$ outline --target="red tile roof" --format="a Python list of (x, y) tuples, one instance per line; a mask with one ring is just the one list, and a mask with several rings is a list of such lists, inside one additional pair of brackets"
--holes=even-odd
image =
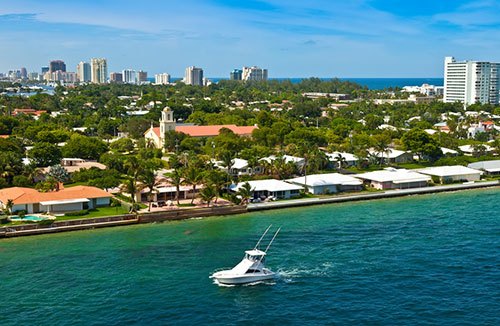
[(16, 187), (0, 189), (0, 201), (5, 204), (9, 199), (13, 200), (14, 204), (23, 204), (38, 203), (44, 201), (62, 200), (86, 198), (88, 199), (97, 198), (112, 197), (112, 195), (101, 189), (95, 187), (83, 186), (77, 186), (75, 187), (66, 188), (59, 191), (49, 192), (43, 193), (31, 188)]
[[(210, 126), (176, 126), (174, 131), (184, 133), (192, 137), (206, 137), (217, 136), (222, 128), (226, 128), (231, 130), (236, 134), (242, 136), (247, 136), (251, 135), (253, 131), (258, 127), (254, 126), (247, 126), (225, 125), (212, 125)], [(152, 129), (159, 138), (160, 136), (160, 129), (161, 128), (157, 127)]]

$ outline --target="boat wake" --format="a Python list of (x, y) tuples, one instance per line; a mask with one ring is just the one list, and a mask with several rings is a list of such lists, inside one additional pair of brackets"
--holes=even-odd
[(286, 283), (292, 283), (296, 282), (301, 279), (305, 278), (318, 277), (320, 278), (331, 277), (333, 269), (334, 264), (330, 262), (326, 262), (315, 268), (296, 268), (289, 270), (282, 269), (278, 269), (277, 274), (278, 279)]

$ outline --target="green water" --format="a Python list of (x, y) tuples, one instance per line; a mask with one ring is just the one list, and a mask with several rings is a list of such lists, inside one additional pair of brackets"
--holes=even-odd
[[(93, 325), (246, 324), (250, 323), (311, 325), (326, 324), (385, 324), (499, 325), (500, 275), (500, 191), (497, 189), (428, 195), (376, 201), (339, 204), (263, 212), (234, 216), (56, 234), (0, 240), (0, 263), (2, 303), (0, 310), (0, 325)], [(233, 266), (241, 260), (244, 250), (252, 247), (269, 224), (283, 227), (269, 254), (267, 266), (281, 275), (275, 282), (250, 286), (218, 287), (207, 277), (216, 269)]]

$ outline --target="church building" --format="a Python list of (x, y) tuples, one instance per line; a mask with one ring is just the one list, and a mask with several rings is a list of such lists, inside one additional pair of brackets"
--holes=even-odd
[(155, 127), (151, 126), (144, 134), (146, 140), (151, 142), (158, 148), (164, 148), (164, 143), (165, 133), (174, 130), (188, 135), (192, 137), (214, 137), (218, 135), (221, 129), (226, 128), (232, 131), (239, 136), (251, 136), (252, 133), (258, 126), (247, 126), (225, 125), (198, 126), (190, 125), (176, 125), (173, 115), (173, 111), (169, 107), (165, 107), (162, 112), (159, 127)]

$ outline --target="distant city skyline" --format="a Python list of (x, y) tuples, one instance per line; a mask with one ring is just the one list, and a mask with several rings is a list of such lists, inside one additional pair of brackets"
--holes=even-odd
[(0, 52), (0, 72), (26, 67), (28, 72), (38, 71), (52, 60), (64, 60), (68, 71), (76, 71), (77, 63), (95, 58), (107, 58), (109, 73), (129, 68), (147, 71), (150, 77), (162, 72), (175, 77), (183, 77), (185, 68), (191, 66), (202, 67), (206, 77), (229, 77), (229, 73), (244, 66), (256, 66), (268, 68), (270, 78), (285, 77), (443, 77), (443, 57), (454, 56), (467, 60), (500, 62), (500, 0), (486, 0), (474, 1), (462, 0), (437, 2), (433, 1), (358, 0), (346, 2), (334, 2), (326, 0), (305, 1), (263, 0), (234, 1), (226, 0), (187, 0), (180, 2), (149, 0), (139, 2), (128, 0), (109, 0), (104, 2), (95, 0), (51, 1), (20, 0), (13, 2), (3, 2), (0, 11), (0, 42), (5, 50)]

